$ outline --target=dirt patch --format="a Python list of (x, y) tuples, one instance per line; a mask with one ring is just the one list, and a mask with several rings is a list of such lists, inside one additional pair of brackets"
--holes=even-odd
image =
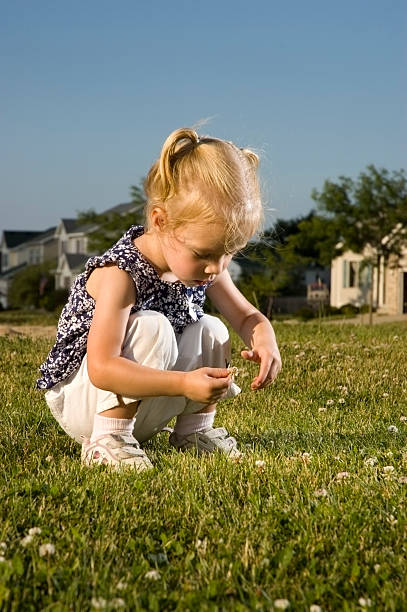
[(26, 325), (16, 326), (4, 325), (0, 325), (0, 336), (17, 336), (42, 337), (46, 337), (48, 338), (55, 337), (56, 333), (56, 326)]

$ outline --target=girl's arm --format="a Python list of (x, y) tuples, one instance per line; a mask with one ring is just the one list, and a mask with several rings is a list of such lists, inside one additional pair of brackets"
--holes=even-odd
[(281, 369), (281, 359), (274, 331), (272, 326), (267, 318), (247, 300), (237, 288), (233, 282), (228, 271), (224, 270), (207, 291), (208, 296), (220, 312), (224, 316), (250, 349), (241, 351), (242, 357), (260, 364), (258, 375), (252, 380), (251, 389), (257, 390), (265, 387), (275, 379)]
[(121, 350), (131, 309), (135, 302), (136, 295), (135, 285), (128, 273), (112, 264), (93, 271), (87, 282), (86, 289), (96, 301), (94, 314), (88, 337), (87, 348), (88, 372), (90, 380), (96, 387), (129, 397), (175, 396), (184, 395), (197, 402), (210, 403), (215, 401), (226, 392), (230, 381), (226, 370), (215, 368), (202, 368), (192, 372), (164, 371), (144, 366), (121, 356)]

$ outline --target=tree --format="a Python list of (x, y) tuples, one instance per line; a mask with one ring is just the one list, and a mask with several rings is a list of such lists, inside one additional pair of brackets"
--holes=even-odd
[(105, 251), (115, 243), (131, 225), (143, 223), (146, 198), (143, 188), (139, 186), (133, 185), (130, 189), (132, 207), (128, 210), (124, 212), (114, 211), (98, 214), (93, 209), (78, 214), (78, 222), (82, 225), (90, 224), (95, 228), (89, 232), (89, 250), (94, 252), (101, 253)]
[(287, 237), (287, 247), (292, 253), (292, 257), (304, 265), (308, 265), (312, 263), (322, 266), (329, 266), (333, 258), (336, 254), (336, 246), (340, 238), (339, 232), (334, 220), (323, 216), (312, 210), (307, 216), (299, 220), (297, 226), (297, 232), (293, 233)]
[(256, 304), (262, 312), (269, 314), (271, 310), (272, 297), (277, 296), (305, 294), (306, 290), (304, 283), (304, 266), (309, 262), (295, 252), (289, 241), (299, 233), (299, 224), (303, 218), (289, 220), (278, 219), (272, 227), (266, 230), (262, 239), (248, 247), (244, 258), (239, 258), (239, 262), (243, 268), (243, 273), (238, 282), (239, 288), (248, 299)]
[(8, 300), (11, 307), (14, 308), (28, 307), (52, 309), (54, 306), (54, 271), (56, 267), (56, 260), (50, 260), (42, 264), (23, 267), (21, 271), (16, 274), (11, 282), (8, 294)]
[[(369, 252), (366, 262), (371, 269), (376, 268), (377, 287), (379, 287), (380, 262), (388, 263), (392, 258), (395, 262), (399, 259), (402, 247), (406, 244), (407, 200), (407, 179), (404, 170), (390, 172), (385, 169), (378, 169), (373, 165), (369, 165), (366, 171), (361, 173), (356, 181), (342, 176), (335, 182), (326, 180), (321, 192), (313, 190), (312, 197), (317, 203), (319, 210), (330, 219), (335, 235), (341, 238), (341, 251), (350, 250), (361, 253)], [(370, 303), (372, 306), (373, 286), (373, 274), (370, 274)]]

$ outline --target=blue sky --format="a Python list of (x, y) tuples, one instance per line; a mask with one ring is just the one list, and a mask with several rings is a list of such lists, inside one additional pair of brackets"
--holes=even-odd
[(187, 2), (110, 0), (57, 1), (0, 0), (0, 229), (44, 229), (89, 207), (99, 211), (129, 199), (129, 185), (138, 183), (158, 155), (163, 141), (173, 129), (211, 118), (201, 131), (258, 149), (262, 158), (261, 175), (266, 206), (275, 210), (268, 218), (291, 218), (305, 214), (315, 205), (309, 195), (314, 187), (321, 188), (325, 179), (343, 175), (355, 177), (370, 163), (393, 170), (407, 167), (407, 5), (405, 0), (279, 1), (272, 0)]

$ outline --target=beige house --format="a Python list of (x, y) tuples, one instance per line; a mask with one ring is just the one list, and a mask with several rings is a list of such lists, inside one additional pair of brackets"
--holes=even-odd
[(56, 289), (65, 289), (69, 290), (76, 276), (82, 272), (89, 257), (89, 255), (80, 253), (75, 254), (67, 253), (63, 253), (58, 260), (58, 265), (55, 274), (55, 285)]
[(82, 271), (85, 264), (90, 255), (88, 247), (88, 234), (97, 227), (91, 224), (79, 225), (75, 219), (61, 219), (56, 229), (55, 234), (58, 244), (58, 262), (55, 274), (55, 289), (69, 289), (76, 275)]
[[(364, 255), (347, 251), (334, 259), (331, 265), (331, 306), (339, 308), (347, 304), (352, 304), (359, 307), (369, 302), (369, 289), (370, 281), (368, 268), (364, 264), (365, 258), (369, 256), (369, 249), (366, 249)], [(407, 248), (404, 248), (399, 260), (391, 260), (386, 266), (381, 262), (378, 270), (373, 269), (373, 305), (379, 312), (387, 314), (398, 314), (407, 313)]]
[(52, 227), (43, 232), (23, 231), (3, 231), (0, 247), (1, 255), (0, 284), (0, 305), (4, 308), (8, 308), (8, 290), (11, 282), (14, 276), (27, 265), (37, 265), (49, 260), (56, 259), (58, 255), (58, 245), (55, 236), (55, 227)]

